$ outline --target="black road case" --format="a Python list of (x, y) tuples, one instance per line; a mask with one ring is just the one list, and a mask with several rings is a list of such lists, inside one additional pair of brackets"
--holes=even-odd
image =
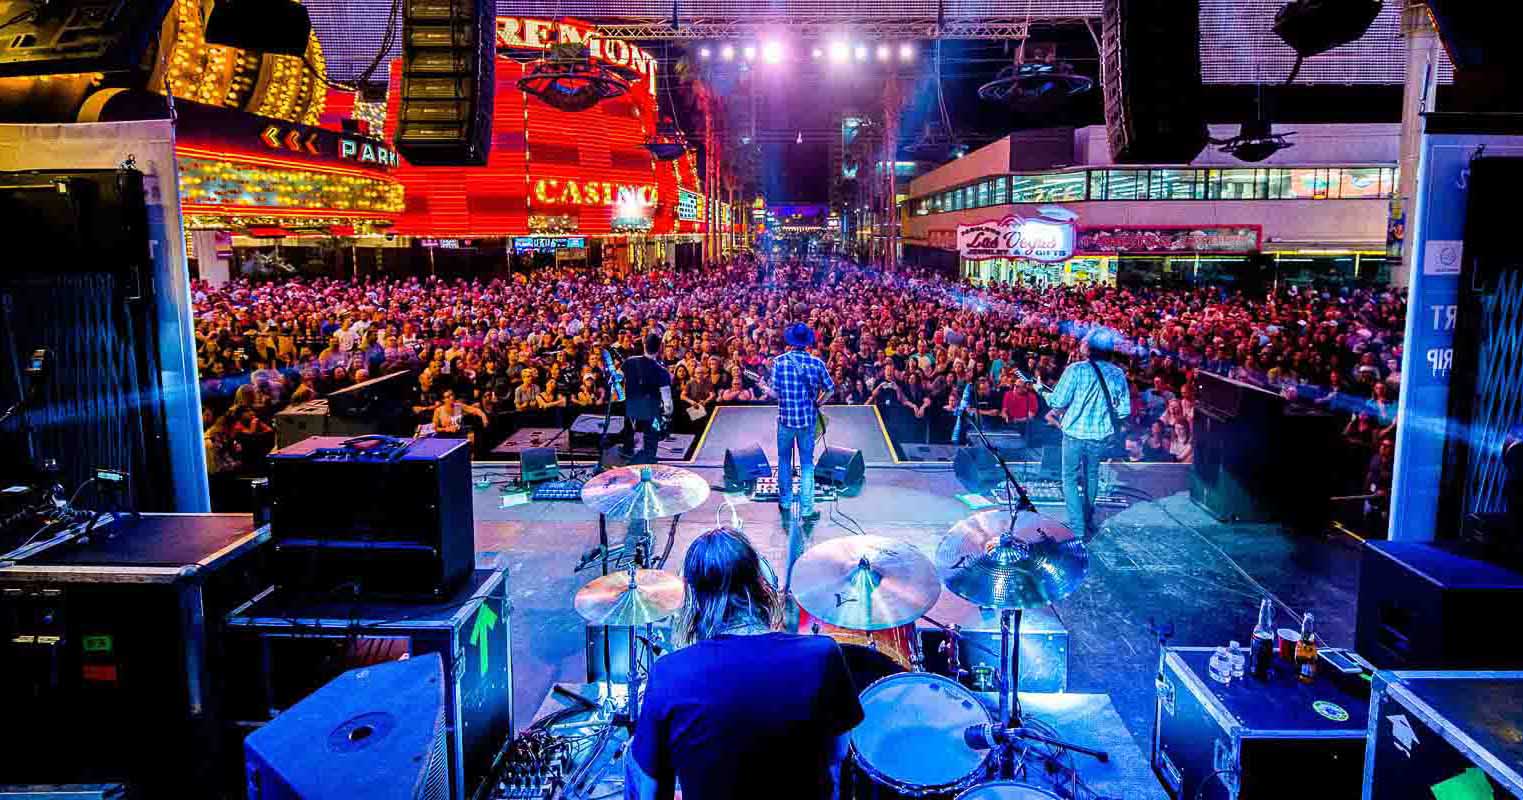
[[(219, 781), (215, 732), (225, 683), (218, 622), (225, 613), (267, 587), (261, 566), (268, 529), (255, 529), (248, 514), (147, 514), (103, 523), (86, 536), (0, 567), (0, 684), (9, 734), (0, 753), (0, 784), (123, 782), (129, 784), (134, 797), (209, 797)], [(234, 765), (242, 760), (240, 751), (226, 754)]]
[(1457, 800), (1461, 798), (1523, 798), (1523, 672), (1382, 672), (1373, 681), (1363, 792), (1363, 800)]
[(434, 652), (442, 656), (448, 681), (446, 696), (451, 796), (459, 800), (477, 796), (513, 730), (511, 647), (506, 571), (493, 555), (483, 554), (469, 580), (447, 599), (424, 603), (355, 599), (272, 590), (235, 611), (227, 618), (229, 652), (237, 658), (240, 690), (228, 701), (237, 739), (348, 670), (368, 664)]
[(1183, 647), (1168, 649), (1155, 715), (1152, 755), (1153, 769), (1175, 800), (1275, 800), (1293, 796), (1340, 800), (1359, 797), (1369, 701), (1367, 694), (1350, 693), (1324, 669), (1313, 684), (1299, 684), (1289, 663), (1277, 661), (1267, 682), (1249, 676), (1224, 686), (1209, 677), (1209, 660), (1215, 648)]

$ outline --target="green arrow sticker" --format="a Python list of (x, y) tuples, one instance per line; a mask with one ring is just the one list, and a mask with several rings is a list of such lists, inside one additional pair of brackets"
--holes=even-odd
[(475, 619), (469, 641), (471, 645), (478, 647), (479, 657), (479, 671), (481, 676), (485, 676), (488, 671), (490, 657), (487, 636), (497, 626), (498, 616), (485, 601), (481, 606)]

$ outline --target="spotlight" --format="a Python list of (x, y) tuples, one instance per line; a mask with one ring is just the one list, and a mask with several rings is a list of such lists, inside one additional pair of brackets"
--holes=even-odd
[(899, 58), (903, 61), (913, 61), (916, 55), (916, 50), (913, 44), (905, 43), (900, 45), (899, 50)]
[(818, 47), (814, 47), (811, 52), (811, 57), (815, 60), (819, 60), (823, 55), (822, 49)]
[(728, 61), (734, 59), (735, 51), (732, 45), (724, 45), (721, 49), (720, 54), (722, 59)]
[(857, 45), (854, 50), (854, 54), (857, 61), (866, 61), (869, 54), (868, 48), (864, 45)]
[(877, 57), (879, 61), (886, 61), (890, 58), (891, 50), (887, 44), (879, 44), (876, 51)]
[(832, 63), (844, 63), (848, 60), (850, 53), (849, 45), (843, 41), (836, 41), (829, 44), (829, 56)]
[(777, 64), (782, 61), (784, 54), (784, 49), (782, 44), (777, 42), (764, 42), (761, 51), (763, 60), (767, 63), (772, 64)]
[(748, 45), (743, 48), (742, 53), (745, 60), (750, 61), (754, 60), (756, 56), (756, 47)]
[(709, 59), (712, 54), (710, 48), (706, 47), (702, 47), (699, 51), (700, 58), (705, 59)]

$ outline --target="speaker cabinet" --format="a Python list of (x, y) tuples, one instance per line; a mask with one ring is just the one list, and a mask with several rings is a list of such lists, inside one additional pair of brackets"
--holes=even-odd
[(247, 796), (251, 800), (318, 800), (357, 797), (410, 800), (448, 796), (450, 792), (443, 660), (437, 652), (357, 669), (344, 673), (245, 739)]
[(398, 152), (416, 166), (484, 166), (490, 149), (495, 75), (495, 4), (489, 0), (403, 0), (405, 5), (400, 110), (395, 139)]
[(560, 471), (556, 451), (553, 447), (527, 448), (520, 455), (520, 479), (525, 483), (559, 479)]
[(1201, 152), (1208, 140), (1207, 126), (1201, 112), (1202, 73), (1199, 52), (1199, 0), (1105, 0), (1102, 11), (1101, 66), (1106, 124), (1113, 158), (1118, 162), (1147, 163), (1187, 163)]
[(981, 446), (963, 446), (956, 451), (953, 462), (954, 472), (962, 485), (969, 492), (981, 493), (991, 491), (1004, 480), (1004, 474), (993, 454)]
[(816, 462), (816, 483), (823, 482), (837, 487), (840, 493), (848, 497), (858, 495), (865, 481), (865, 462), (860, 450), (841, 447), (829, 446)]
[(1523, 574), (1476, 558), (1466, 547), (1453, 544), (1389, 541), (1366, 542), (1361, 560), (1357, 603), (1356, 650), (1378, 668), (1401, 670), (1447, 669), (1451, 670), (1523, 669), (1523, 641), (1498, 628), (1499, 621), (1523, 617)]
[(733, 450), (729, 449), (725, 451), (723, 465), (725, 485), (726, 490), (735, 491), (745, 488), (758, 478), (771, 476), (773, 471), (766, 455), (758, 444), (754, 443), (748, 446)]

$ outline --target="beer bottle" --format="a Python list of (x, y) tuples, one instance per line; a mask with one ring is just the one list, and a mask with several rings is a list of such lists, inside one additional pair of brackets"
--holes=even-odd
[(1261, 601), (1257, 622), (1253, 631), (1249, 649), (1250, 673), (1258, 680), (1268, 680), (1275, 651), (1274, 611), (1271, 599), (1267, 597)]
[(1317, 666), (1318, 648), (1312, 615), (1308, 612), (1303, 619), (1300, 638), (1294, 650), (1294, 659), (1298, 680), (1303, 683), (1310, 683), (1314, 680)]

